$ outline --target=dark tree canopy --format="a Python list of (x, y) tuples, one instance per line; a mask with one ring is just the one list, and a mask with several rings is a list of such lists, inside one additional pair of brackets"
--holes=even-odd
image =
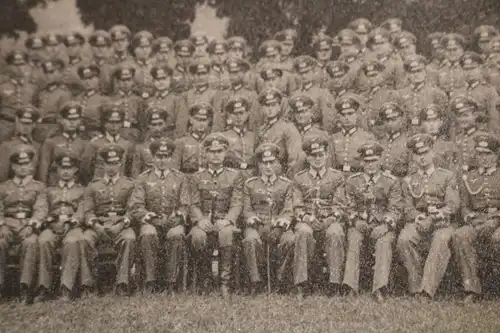
[(24, 31), (30, 33), (34, 32), (36, 29), (36, 24), (29, 12), (30, 9), (37, 5), (45, 3), (45, 0), (29, 0), (25, 1), (17, 0), (3, 0), (0, 9), (0, 36), (18, 37), (17, 31)]

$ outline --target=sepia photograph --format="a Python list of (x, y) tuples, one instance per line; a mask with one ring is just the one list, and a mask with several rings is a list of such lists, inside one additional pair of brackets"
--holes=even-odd
[(0, 333), (237, 333), (500, 333), (500, 0), (4, 0), (0, 2)]

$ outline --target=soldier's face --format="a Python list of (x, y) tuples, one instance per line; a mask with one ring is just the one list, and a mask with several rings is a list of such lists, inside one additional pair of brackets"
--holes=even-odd
[(376, 43), (372, 44), (372, 50), (377, 54), (384, 55), (390, 52), (392, 47), (390, 43), (387, 40), (386, 42)]
[(263, 175), (267, 177), (271, 177), (276, 174), (276, 172), (279, 168), (279, 163), (276, 159), (271, 161), (263, 161), (259, 162), (258, 166), (261, 173)]
[(104, 127), (105, 129), (109, 134), (114, 136), (119, 134), (123, 126), (123, 122), (110, 121), (106, 121), (104, 124)]
[(191, 130), (195, 132), (202, 133), (207, 131), (209, 125), (209, 121), (207, 120), (201, 120), (191, 117), (190, 120), (191, 126)]
[(220, 149), (214, 150), (210, 149), (205, 151), (205, 153), (207, 161), (209, 165), (218, 166), (222, 165), (224, 161), (227, 151), (226, 149)]
[(132, 78), (127, 78), (125, 79), (120, 79), (116, 80), (117, 84), (117, 88), (122, 91), (127, 92), (131, 90), (134, 84), (134, 82)]
[(382, 160), (378, 158), (379, 159), (371, 160), (363, 160), (362, 164), (363, 166), (364, 172), (371, 175), (376, 173), (380, 170), (381, 162)]
[(281, 55), (285, 57), (288, 57), (291, 53), (294, 47), (294, 42), (288, 41), (286, 42), (282, 42), (281, 44), (282, 46), (281, 51)]
[(57, 173), (58, 179), (66, 182), (70, 181), (74, 179), (76, 174), (78, 170), (78, 168), (74, 167), (58, 167), (57, 169)]
[(126, 38), (122, 39), (113, 41), (113, 44), (112, 44), (115, 51), (115, 52), (122, 53), (126, 52), (128, 47), (129, 47), (129, 40)]
[(113, 177), (117, 175), (120, 171), (122, 163), (105, 163), (104, 166), (104, 170), (107, 175), (111, 177)]
[(245, 125), (249, 116), (247, 111), (235, 111), (237, 112), (229, 113), (228, 116), (228, 124), (241, 128), (243, 128)]
[(134, 54), (137, 59), (142, 60), (148, 60), (151, 55), (152, 51), (152, 47), (149, 45), (145, 45), (143, 46), (139, 46), (134, 49)]
[(312, 82), (314, 78), (314, 72), (311, 70), (309, 70), (309, 71), (301, 73), (299, 75), (300, 78), (302, 83), (305, 84)]
[(33, 161), (28, 163), (22, 164), (12, 164), (12, 168), (14, 175), (20, 178), (24, 178), (25, 177), (33, 174), (34, 172), (34, 165)]
[(319, 170), (326, 166), (327, 159), (328, 157), (327, 152), (321, 152), (310, 155), (307, 156), (307, 160), (309, 164), (313, 169), (318, 170)]
[(71, 119), (61, 118), (60, 121), (61, 126), (64, 132), (67, 132), (72, 133), (76, 132), (81, 124), (81, 119), (79, 118), (75, 119)]
[(153, 158), (153, 162), (155, 167), (160, 170), (164, 170), (168, 168), (172, 161), (171, 156), (172, 155), (155, 155)]
[(466, 130), (473, 127), (475, 125), (476, 121), (476, 117), (473, 111), (466, 111), (468, 112), (463, 112), (458, 115), (457, 118), (457, 123), (460, 129), (462, 130)]
[(489, 54), (491, 51), (490, 40), (486, 40), (488, 41), (478, 41), (478, 48), (480, 49), (481, 53), (485, 54)]
[(462, 56), (464, 52), (463, 48), (462, 47), (457, 45), (458, 46), (451, 47), (446, 49), (445, 53), (446, 55), (446, 57), (449, 61), (454, 62), (459, 61), (459, 60)]
[(192, 57), (183, 55), (176, 54), (176, 57), (175, 57), (178, 64), (180, 64), (182, 66), (187, 66), (189, 63)]
[(147, 128), (148, 132), (151, 136), (158, 137), (164, 133), (166, 131), (167, 127), (165, 120), (161, 119), (162, 120), (158, 120), (153, 123), (149, 123)]
[(401, 56), (402, 56), (403, 60), (408, 57), (416, 54), (416, 47), (414, 44), (410, 44), (398, 50)]
[(443, 122), (441, 119), (433, 119), (429, 120), (423, 120), (421, 125), (424, 132), (431, 135), (439, 135)]
[(71, 57), (75, 57), (79, 56), (82, 52), (82, 47), (78, 42), (77, 44), (73, 44), (67, 47), (67, 54)]
[(162, 52), (157, 52), (155, 56), (156, 60), (160, 62), (165, 62), (169, 60), (169, 52), (165, 51), (160, 51)]
[(266, 116), (268, 119), (272, 119), (278, 117), (281, 107), (280, 109), (280, 104), (277, 102), (275, 102), (268, 105), (264, 105), (262, 106), (263, 110), (263, 112)]
[(316, 59), (321, 62), (326, 62), (330, 60), (332, 55), (332, 49), (328, 49), (326, 50), (320, 50), (316, 52)]
[(445, 49), (442, 47), (438, 45), (439, 46), (432, 47), (432, 57), (440, 60), (444, 58), (445, 56)]
[(478, 165), (485, 168), (489, 168), (493, 167), (497, 165), (498, 155), (492, 152), (476, 152), (476, 154), (475, 155), (478, 161)]
[(105, 58), (109, 55), (110, 49), (108, 46), (100, 45), (102, 46), (95, 46), (91, 47), (92, 54), (97, 58)]
[(209, 80), (209, 74), (207, 73), (197, 73), (193, 75), (193, 83), (198, 86), (202, 86), (208, 84)]
[(47, 45), (45, 48), (46, 51), (49, 56), (57, 56), (61, 51), (62, 53), (62, 46), (60, 45)]
[(297, 111), (294, 115), (295, 122), (300, 126), (305, 126), (312, 123), (312, 113), (310, 109), (306, 110), (305, 110), (298, 112)]
[(422, 154), (413, 154), (413, 157), (418, 167), (422, 169), (425, 169), (432, 165), (434, 156), (434, 151), (430, 150)]
[(418, 84), (424, 82), (426, 77), (426, 73), (425, 70), (420, 70), (420, 71), (408, 73), (408, 77), (411, 83), (416, 84)]
[(391, 118), (386, 120), (385, 123), (386, 130), (390, 133), (395, 133), (401, 131), (401, 130), (403, 127), (403, 117), (394, 117), (396, 118)]
[(97, 90), (99, 87), (99, 77), (96, 76), (92, 76), (92, 77), (84, 79), (83, 80), (84, 85), (87, 90)]
[(229, 73), (229, 79), (232, 85), (235, 85), (243, 82), (244, 74), (240, 72), (233, 72)]
[(203, 43), (204, 44), (196, 45), (195, 49), (195, 53), (201, 55), (206, 53), (207, 48), (207, 44)]
[(467, 82), (469, 83), (473, 83), (477, 81), (479, 81), (483, 78), (483, 74), (480, 68), (481, 67), (476, 67), (476, 68), (465, 70), (465, 77)]
[(359, 53), (359, 48), (357, 45), (351, 44), (343, 44), (341, 45), (340, 46), (340, 51), (342, 54), (346, 54), (350, 53), (354, 54)]
[(226, 53), (220, 53), (216, 54), (212, 54), (210, 57), (213, 63), (218, 64), (223, 64), (227, 58)]
[(153, 83), (156, 89), (160, 91), (168, 90), (170, 88), (171, 82), (171, 78), (169, 77), (165, 77), (167, 78), (157, 79), (153, 80)]
[(228, 55), (232, 58), (241, 59), (243, 59), (244, 55), (244, 53), (243, 49), (239, 48), (233, 48), (228, 51)]
[(45, 72), (45, 77), (48, 83), (49, 82), (55, 82), (59, 80), (61, 76), (61, 72), (59, 70), (55, 70), (50, 72)]
[(16, 133), (27, 136), (31, 135), (32, 132), (36, 125), (33, 123), (25, 123), (18, 120), (16, 122)]
[(351, 112), (353, 113), (342, 113), (339, 118), (342, 126), (346, 128), (348, 128), (352, 127), (356, 125), (358, 120), (358, 114), (355, 112)]

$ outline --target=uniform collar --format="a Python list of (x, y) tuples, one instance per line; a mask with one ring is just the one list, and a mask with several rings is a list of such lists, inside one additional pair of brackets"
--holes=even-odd
[(274, 185), (277, 179), (277, 176), (275, 175), (270, 176), (272, 177), (267, 177), (263, 175), (262, 174), (261, 178), (265, 185)]
[(380, 177), (380, 172), (378, 172), (371, 176), (365, 173), (364, 174), (364, 178), (367, 183), (371, 182), (370, 181), (370, 180), (374, 183), (376, 183)]
[(199, 86), (195, 87), (195, 91), (197, 94), (201, 94), (205, 92), (208, 88), (208, 84), (205, 85), (201, 86)]
[(13, 76), (10, 80), (14, 85), (18, 86), (22, 86), (24, 84), (24, 80), (23, 79), (13, 78)]
[(324, 167), (318, 171), (312, 168), (309, 169), (309, 173), (312, 178), (315, 179), (322, 179), (326, 173), (327, 171), (326, 167)]
[(75, 181), (74, 180), (68, 181), (70, 182), (65, 182), (61, 180), (59, 180), (58, 185), (61, 189), (66, 188), (70, 189), (75, 185)]
[(222, 167), (218, 168), (220, 169), (214, 170), (210, 168), (207, 168), (207, 170), (213, 178), (214, 177), (219, 176), (224, 170), (224, 168)]
[(23, 178), (20, 178), (16, 176), (13, 179), (13, 181), (16, 185), (21, 186), (25, 186), (30, 182), (32, 181), (33, 177), (32, 175), (29, 175)]
[(142, 60), (138, 59), (136, 59), (136, 63), (137, 63), (141, 66), (147, 66), (151, 63), (151, 59)]
[(202, 141), (204, 139), (205, 135), (205, 133), (204, 133), (201, 135), (195, 132), (191, 132), (191, 136), (198, 141)]
[(115, 52), (116, 53), (113, 53), (114, 60), (115, 59), (121, 61), (123, 61), (127, 59), (127, 54), (128, 53), (124, 52), (120, 54)]
[(113, 137), (109, 132), (107, 132), (105, 133), (105, 137), (109, 142), (113, 143), (117, 143), (120, 139), (120, 135), (118, 133), (117, 135)]
[(240, 136), (241, 136), (245, 135), (246, 131), (247, 130), (243, 127), (244, 128), (240, 128), (235, 126), (232, 129)]
[(420, 82), (422, 83), (416, 84), (417, 85), (412, 84), (412, 90), (417, 91), (419, 91), (424, 87), (425, 83), (425, 82)]
[(354, 134), (357, 130), (357, 127), (355, 126), (351, 128), (346, 130), (345, 128), (342, 128), (342, 132), (344, 136), (350, 136)]
[(120, 177), (120, 175), (118, 174), (111, 178), (106, 174), (107, 175), (104, 175), (103, 179), (105, 183), (105, 184), (109, 185), (111, 182), (115, 186)]
[(69, 133), (65, 132), (64, 133), (63, 131), (62, 136), (65, 138), (69, 140), (75, 140), (77, 136), (76, 133), (74, 133), (70, 135)]
[(389, 134), (389, 141), (393, 142), (396, 139), (401, 136), (401, 132), (399, 131), (394, 133)]
[(423, 176), (431, 176), (436, 170), (434, 166), (430, 166), (432, 167), (426, 170), (418, 169), (418, 173)]
[(167, 178), (165, 177), (171, 172), (167, 169), (163, 170), (161, 170), (157, 168), (155, 168), (154, 173), (160, 178), (162, 178), (163, 175), (163, 178)]
[(497, 169), (497, 167), (486, 168), (480, 167), (478, 170), (479, 174), (481, 175), (485, 174), (489, 176), (490, 175), (494, 173)]
[(120, 91), (118, 92), (120, 96), (125, 97), (129, 97), (132, 93), (132, 91), (130, 91), (126, 92), (122, 90), (118, 90)]

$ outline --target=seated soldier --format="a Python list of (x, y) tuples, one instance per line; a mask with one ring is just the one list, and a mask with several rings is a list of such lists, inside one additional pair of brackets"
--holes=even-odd
[(277, 145), (270, 143), (264, 143), (255, 150), (255, 158), (258, 164), (259, 175), (248, 179), (244, 184), (243, 191), (243, 217), (246, 227), (244, 232), (243, 247), (246, 262), (250, 278), (252, 295), (260, 290), (262, 280), (261, 275), (266, 265), (266, 256), (273, 256), (270, 252), (279, 253), (277, 277), (278, 281), (282, 281), (287, 262), (292, 259), (294, 238), (293, 232), (289, 229), (294, 213), (294, 200), (296, 200), (296, 191), (292, 181), (276, 173), (279, 168), (281, 151)]
[[(431, 298), (434, 296), (444, 275), (451, 257), (450, 242), (454, 229), (450, 223), (450, 216), (456, 213), (459, 207), (459, 194), (454, 173), (448, 170), (436, 167), (434, 163), (434, 142), (431, 136), (427, 134), (417, 134), (410, 139), (407, 146), (412, 151), (417, 170), (410, 173), (403, 181), (402, 190), (406, 223), (398, 238), (397, 249), (408, 273), (409, 292), (413, 295), (420, 295)], [(424, 260), (424, 250), (428, 250), (428, 254)]]
[(199, 171), (191, 177), (191, 198), (190, 215), (193, 226), (190, 235), (195, 258), (195, 263), (199, 268), (202, 279), (206, 283), (206, 274), (210, 263), (207, 259), (213, 251), (216, 244), (220, 254), (221, 270), (220, 275), (221, 293), (224, 298), (229, 297), (229, 282), (231, 277), (233, 249), (233, 234), (239, 230), (236, 226), (242, 210), (241, 177), (238, 171), (223, 166), (228, 147), (228, 140), (219, 133), (211, 133), (204, 141), (204, 148), (207, 161), (207, 168)]
[(0, 284), (0, 288), (5, 287), (6, 264), (10, 249), (15, 246), (19, 246), (17, 253), (19, 253), (21, 301), (29, 304), (33, 299), (33, 288), (36, 281), (38, 241), (38, 231), (47, 215), (47, 208), (45, 188), (44, 184), (33, 180), (33, 175), (35, 151), (31, 146), (19, 146), (9, 157), (14, 177), (0, 184)]
[(345, 193), (345, 199), (350, 212), (350, 224), (347, 237), (347, 252), (344, 279), (344, 284), (356, 295), (359, 291), (360, 261), (363, 245), (367, 245), (374, 257), (372, 293), (377, 301), (382, 301), (388, 285), (392, 262), (392, 248), (395, 237), (396, 226), (400, 219), (402, 208), (402, 200), (400, 183), (397, 178), (387, 173), (383, 173), (381, 168), (383, 148), (377, 142), (367, 142), (357, 149), (362, 163), (363, 171), (353, 175), (346, 180)]
[(130, 295), (131, 270), (135, 257), (136, 234), (130, 224), (130, 220), (127, 214), (127, 203), (134, 185), (133, 180), (122, 175), (120, 171), (125, 157), (125, 151), (120, 145), (110, 144), (98, 150), (100, 157), (104, 164), (104, 172), (103, 177), (94, 179), (86, 189), (84, 197), (84, 220), (88, 228), (84, 233), (85, 243), (82, 255), (82, 286), (89, 289), (93, 287), (94, 279), (92, 274), (97, 256), (97, 243), (114, 245), (117, 253), (116, 263), (117, 273), (115, 288), (116, 293), (120, 295)]
[(482, 134), (474, 137), (475, 145), (475, 153), (479, 167), (464, 175), (461, 181), (460, 191), (463, 221), (463, 226), (456, 231), (453, 238), (453, 246), (460, 269), (465, 293), (465, 303), (472, 302), (483, 292), (479, 275), (480, 260), (488, 258), (495, 260), (500, 252), (500, 231), (499, 227), (500, 215), (500, 180), (498, 168), (498, 154), (500, 146), (499, 139), (490, 134)]
[(163, 277), (165, 273), (164, 268), (158, 264), (158, 255), (166, 253), (166, 275), (169, 291), (173, 291), (178, 277), (180, 260), (187, 260), (183, 258), (184, 250), (185, 224), (190, 202), (188, 178), (180, 172), (171, 168), (171, 159), (175, 146), (172, 140), (164, 138), (156, 140), (148, 145), (152, 156), (152, 167), (138, 176), (137, 181), (128, 203), (130, 214), (135, 220), (140, 222), (139, 244), (142, 261), (145, 265), (145, 291), (150, 292), (154, 290), (159, 277)]
[(344, 212), (341, 188), (345, 185), (343, 173), (327, 166), (329, 155), (329, 145), (328, 138), (320, 135), (316, 135), (309, 138), (301, 145), (306, 154), (309, 167), (295, 175), (294, 180), (298, 190), (298, 202), (296, 206), (301, 208), (297, 214), (298, 224), (294, 227), (295, 239), (294, 262), (294, 283), (298, 287), (299, 295), (303, 292), (302, 287), (305, 283), (310, 282), (309, 273), (312, 267), (319, 263), (312, 262), (316, 242), (326, 254), (326, 258), (329, 274), (329, 291), (332, 296), (339, 292), (345, 256), (344, 248), (345, 242), (344, 224), (341, 218)]
[(83, 232), (81, 226), (83, 219), (83, 203), (84, 187), (76, 182), (80, 161), (78, 153), (68, 151), (61, 151), (54, 159), (55, 170), (57, 183), (47, 188), (48, 217), (45, 223), (45, 228), (38, 237), (39, 255), (38, 294), (37, 300), (46, 301), (50, 295), (53, 283), (53, 267), (57, 254), (61, 253), (61, 291), (65, 300), (75, 296), (75, 292), (78, 282), (80, 266), (80, 247), (83, 241)]

